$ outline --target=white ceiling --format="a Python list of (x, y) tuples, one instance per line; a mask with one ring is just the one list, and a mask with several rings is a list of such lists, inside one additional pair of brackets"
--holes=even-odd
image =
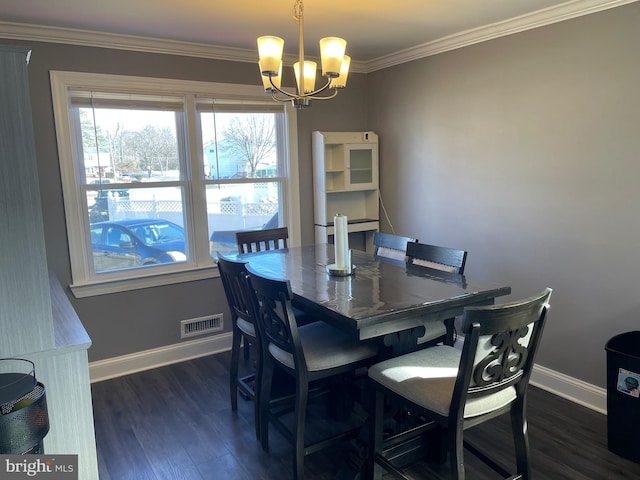
[[(355, 62), (374, 64), (394, 56), (401, 56), (422, 49), (446, 49), (578, 16), (631, 2), (635, 0), (395, 0), (307, 0), (304, 5), (305, 49), (308, 56), (318, 56), (318, 40), (325, 36), (338, 36), (347, 39), (347, 52)], [(276, 35), (285, 39), (285, 52), (291, 55), (298, 54), (298, 28), (292, 17), (293, 0), (179, 0), (0, 0), (0, 36), (16, 38), (16, 32), (33, 25), (62, 28), (49, 29), (45, 40), (58, 40), (62, 38), (95, 38), (97, 44), (119, 43), (122, 49), (125, 43), (140, 43), (141, 37), (198, 44), (200, 49), (213, 46), (239, 48), (256, 58), (256, 38), (261, 35)], [(116, 34), (120, 40), (116, 42), (112, 34)]]

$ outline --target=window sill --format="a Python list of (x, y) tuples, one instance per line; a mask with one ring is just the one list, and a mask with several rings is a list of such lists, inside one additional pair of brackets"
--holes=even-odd
[(82, 298), (128, 291), (193, 281), (219, 277), (218, 268), (214, 265), (201, 268), (192, 269), (187, 271), (155, 274), (142, 277), (95, 282), (77, 285), (70, 285), (70, 288), (75, 298)]

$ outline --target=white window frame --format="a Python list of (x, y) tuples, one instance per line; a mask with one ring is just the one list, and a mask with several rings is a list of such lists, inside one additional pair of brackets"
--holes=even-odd
[[(55, 122), (72, 276), (71, 290), (78, 298), (183, 282), (219, 276), (209, 250), (208, 226), (206, 220), (205, 180), (202, 171), (203, 160), (197, 130), (191, 125), (198, 125), (196, 99), (202, 97), (265, 102), (264, 88), (257, 86), (104, 74), (77, 72), (51, 71), (50, 75)], [(76, 170), (78, 155), (82, 155), (72, 143), (73, 118), (70, 112), (70, 91), (79, 89), (137, 94), (184, 96), (188, 143), (186, 155), (188, 164), (189, 184), (185, 206), (185, 214), (189, 219), (189, 241), (191, 261), (149, 268), (134, 269), (107, 274), (98, 279), (92, 273), (89, 263), (92, 254), (89, 241), (85, 236), (88, 225), (88, 217)], [(284, 224), (289, 228), (290, 246), (300, 245), (300, 207), (296, 110), (288, 104), (284, 104), (285, 120), (285, 143), (287, 149), (283, 175), (287, 180), (283, 184), (283, 204)]]

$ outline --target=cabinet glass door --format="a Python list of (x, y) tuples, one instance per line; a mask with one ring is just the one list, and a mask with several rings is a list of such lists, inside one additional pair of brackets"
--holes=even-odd
[(351, 189), (374, 188), (375, 174), (372, 148), (366, 146), (362, 147), (358, 146), (347, 148), (348, 162), (348, 183), (347, 188)]

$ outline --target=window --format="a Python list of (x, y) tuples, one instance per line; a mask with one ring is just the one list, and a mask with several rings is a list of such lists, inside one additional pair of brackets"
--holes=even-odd
[(235, 231), (289, 226), (292, 245), (299, 242), (299, 207), (297, 181), (297, 145), (295, 141), (295, 111), (291, 106), (265, 101), (261, 87), (52, 71), (51, 79), (73, 281), (72, 289), (76, 296), (85, 296), (206, 277), (215, 274), (213, 256), (218, 252), (236, 252)]
[(226, 253), (236, 251), (235, 231), (278, 227), (283, 197), (281, 189), (283, 178), (281, 172), (284, 168), (277, 159), (284, 158), (283, 152), (278, 152), (278, 146), (284, 143), (282, 136), (284, 130), (279, 123), (279, 115), (272, 112), (248, 113), (228, 109), (228, 105), (204, 105), (198, 105), (205, 156), (204, 161), (208, 215), (210, 230), (210, 254), (215, 257), (216, 252)]

